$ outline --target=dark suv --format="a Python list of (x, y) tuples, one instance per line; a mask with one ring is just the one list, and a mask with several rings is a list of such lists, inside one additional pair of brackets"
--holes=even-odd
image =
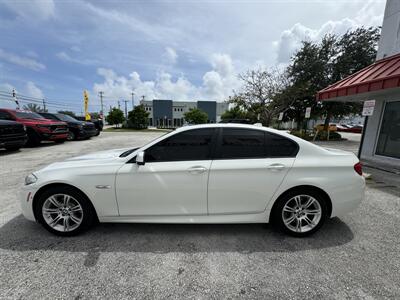
[[(93, 123), (96, 129), (96, 135), (99, 135), (102, 130), (103, 130), (103, 126), (104, 126), (103, 122), (101, 118), (93, 118), (89, 121), (85, 121), (88, 122)], [(76, 116), (75, 118), (78, 120), (84, 121), (86, 120), (84, 116)]]
[(40, 115), (36, 113), (29, 111), (6, 109), (0, 109), (0, 119), (11, 120), (25, 125), (28, 138), (28, 144), (32, 146), (38, 145), (42, 140), (50, 141), (54, 141), (57, 143), (62, 143), (67, 139), (68, 135), (68, 131), (67, 124), (64, 122), (57, 121), (45, 119)]
[(90, 122), (86, 122), (80, 121), (68, 115), (59, 113), (40, 113), (40, 115), (47, 119), (61, 121), (66, 122), (68, 126), (69, 132), (68, 136), (68, 140), (86, 139), (96, 135), (97, 132), (94, 124)]
[[(4, 148), (8, 150), (13, 151), (17, 150), (23, 146), (24, 146), (27, 140), (27, 136), (24, 125), (13, 121), (5, 120), (0, 120), (0, 148)], [(1, 117), (1, 111), (0, 113), (0, 119)]]

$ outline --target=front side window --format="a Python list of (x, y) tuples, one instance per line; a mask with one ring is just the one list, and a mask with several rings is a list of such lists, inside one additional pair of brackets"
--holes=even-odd
[(206, 160), (211, 159), (212, 143), (215, 129), (211, 128), (203, 129), (190, 130), (179, 133), (167, 138), (152, 146), (145, 151), (145, 161), (148, 162), (182, 161), (201, 160)]
[(260, 130), (256, 130), (235, 128), (224, 128), (222, 132), (222, 136), (220, 140), (218, 158), (223, 159), (251, 158), (263, 158), (266, 156), (265, 153), (264, 131)]

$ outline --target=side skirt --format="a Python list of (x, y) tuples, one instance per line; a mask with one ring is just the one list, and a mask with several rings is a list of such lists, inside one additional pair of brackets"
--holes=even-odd
[(99, 222), (110, 223), (153, 223), (186, 224), (190, 223), (207, 224), (221, 224), (244, 223), (268, 223), (269, 219), (270, 212), (271, 211), (267, 210), (263, 212), (256, 214), (229, 214), (207, 215), (190, 215), (166, 216), (162, 215), (154, 216), (119, 216), (103, 217), (99, 217)]

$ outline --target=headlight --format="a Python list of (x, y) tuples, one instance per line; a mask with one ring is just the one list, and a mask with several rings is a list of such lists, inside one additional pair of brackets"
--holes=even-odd
[(25, 181), (25, 185), (29, 185), (35, 183), (37, 181), (37, 177), (33, 174), (29, 174), (31, 175), (26, 176)]

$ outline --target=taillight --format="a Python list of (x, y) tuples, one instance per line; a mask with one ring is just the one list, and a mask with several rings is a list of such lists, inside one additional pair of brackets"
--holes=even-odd
[(362, 175), (362, 164), (359, 162), (355, 164), (354, 167), (355, 172), (357, 172), (361, 177)]

